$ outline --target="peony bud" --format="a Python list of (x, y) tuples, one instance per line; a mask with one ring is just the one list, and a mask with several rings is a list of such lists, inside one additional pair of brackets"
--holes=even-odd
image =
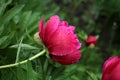
[(97, 42), (97, 38), (94, 36), (89, 36), (85, 41), (86, 45), (88, 46), (92, 45), (91, 44), (95, 46)]
[(37, 43), (40, 45), (42, 45), (42, 42), (40, 38), (39, 37), (39, 32), (38, 32), (34, 34), (34, 39), (36, 42)]

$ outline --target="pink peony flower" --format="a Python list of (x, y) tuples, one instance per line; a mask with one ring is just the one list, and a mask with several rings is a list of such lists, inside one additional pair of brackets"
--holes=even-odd
[(97, 42), (97, 40), (95, 36), (89, 36), (85, 41), (86, 45), (88, 46), (92, 44), (95, 46)]
[(64, 65), (71, 64), (76, 62), (80, 59), (81, 55), (81, 53), (79, 49), (81, 47), (81, 43), (80, 43), (76, 34), (74, 34), (74, 31), (75, 27), (73, 26), (69, 26), (67, 21), (61, 21), (59, 20), (59, 16), (56, 15), (51, 17), (50, 18), (47, 22), (45, 26), (44, 23), (44, 19), (41, 20), (39, 24), (39, 34), (40, 38), (44, 44), (47, 48), (49, 52), (49, 54), (52, 60), (53, 59), (55, 61), (60, 63)]
[(106, 61), (103, 66), (102, 79), (103, 80), (120, 80), (120, 58), (116, 57), (118, 56), (114, 56), (112, 57), (111, 57), (107, 60)]

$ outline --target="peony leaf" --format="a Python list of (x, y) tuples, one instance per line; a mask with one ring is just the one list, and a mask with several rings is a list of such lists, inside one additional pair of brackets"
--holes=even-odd
[[(26, 49), (39, 49), (36, 47), (32, 46), (28, 44), (21, 43), (21, 48)], [(19, 46), (19, 44), (15, 44), (15, 45), (10, 46), (10, 48), (18, 48)]]

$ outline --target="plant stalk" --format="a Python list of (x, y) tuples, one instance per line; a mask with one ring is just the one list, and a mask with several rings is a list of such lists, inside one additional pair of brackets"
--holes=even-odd
[(31, 61), (37, 58), (45, 53), (45, 48), (44, 50), (30, 58), (26, 60), (12, 64), (11, 64), (0, 66), (0, 69), (13, 67), (16, 66), (26, 63), (27, 61)]

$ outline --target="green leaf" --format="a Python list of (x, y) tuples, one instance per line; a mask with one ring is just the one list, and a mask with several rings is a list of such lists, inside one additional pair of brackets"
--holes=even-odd
[[(33, 70), (32, 65), (30, 61), (27, 62), (27, 63), (23, 65), (19, 65), (17, 69), (17, 76), (18, 80), (40, 80), (39, 77), (39, 75)], [(21, 76), (22, 76), (22, 77), (21, 78)]]
[[(39, 49), (37, 47), (31, 46), (32, 45), (22, 43), (21, 46), (21, 48), (26, 49)], [(15, 45), (10, 46), (10, 48), (18, 48), (19, 46), (19, 44), (15, 44)]]
[(6, 9), (7, 5), (9, 5), (12, 1), (13, 0), (8, 0), (5, 4), (5, 0), (0, 0), (0, 16), (3, 15), (3, 14)]
[(27, 79), (30, 80), (39, 80), (38, 74), (33, 70), (32, 65), (30, 61), (29, 60), (26, 66), (27, 68)]
[(25, 29), (29, 24), (29, 22), (31, 18), (32, 11), (28, 11), (30, 12), (24, 12), (22, 16), (21, 23), (22, 23), (21, 26), (24, 31)]
[[(27, 35), (28, 38), (30, 38), (29, 34), (34, 31), (35, 33), (37, 31), (38, 23), (39, 19), (38, 21), (39, 17), (40, 14), (38, 12), (32, 13), (32, 11), (28, 11), (24, 12), (20, 15), (16, 16), (16, 19), (18, 17), (19, 18), (20, 16), (19, 23), (20, 29), (19, 27), (20, 31), (21, 32), (23, 32), (19, 34), (26, 35)], [(22, 33), (25, 32), (26, 31), (26, 33)], [(15, 22), (15, 17), (14, 20)], [(26, 38), (26, 37), (25, 36), (25, 38)], [(32, 41), (32, 38), (31, 39)]]
[(78, 34), (78, 36), (81, 37), (79, 38), (83, 40), (87, 39), (88, 36), (87, 35), (84, 31), (80, 31)]
[(9, 22), (13, 17), (21, 11), (24, 6), (25, 5), (18, 5), (14, 7), (8, 11), (6, 13), (3, 17), (3, 23), (5, 24)]
[(19, 66), (17, 69), (16, 73), (17, 79), (18, 80), (27, 80), (26, 75), (26, 71)]
[(9, 43), (10, 43), (12, 38), (13, 38), (15, 32), (11, 32), (9, 35), (0, 37), (0, 49), (2, 49), (9, 45)]
[(86, 72), (89, 76), (91, 79), (92, 80), (98, 80), (95, 74), (91, 72), (87, 71)]
[(4, 25), (0, 25), (0, 37), (2, 34), (4, 29)]

